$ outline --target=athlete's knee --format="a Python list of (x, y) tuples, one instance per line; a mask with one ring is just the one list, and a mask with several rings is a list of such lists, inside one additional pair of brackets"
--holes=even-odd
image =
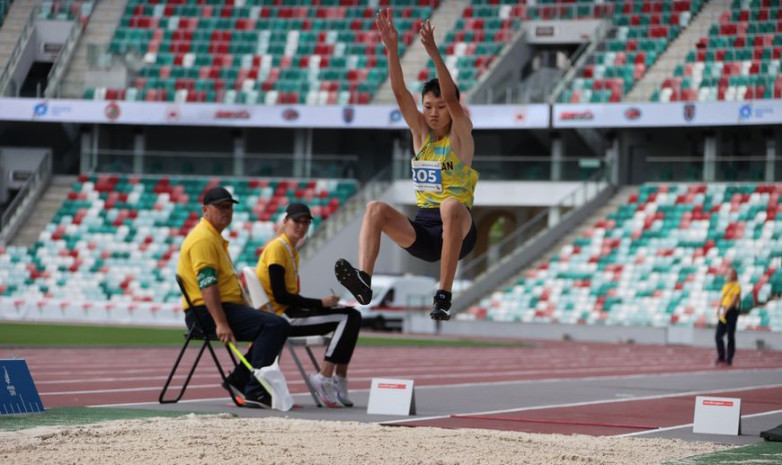
[(373, 200), (367, 203), (365, 216), (369, 217), (372, 221), (382, 221), (388, 208), (390, 208), (388, 204), (380, 201)]
[(467, 213), (466, 207), (460, 202), (456, 199), (452, 197), (448, 197), (441, 202), (440, 207), (441, 216), (459, 216)]
[(453, 198), (447, 198), (440, 204), (440, 213), (443, 224), (446, 228), (453, 224), (459, 224), (463, 220), (469, 216), (467, 208), (459, 201)]

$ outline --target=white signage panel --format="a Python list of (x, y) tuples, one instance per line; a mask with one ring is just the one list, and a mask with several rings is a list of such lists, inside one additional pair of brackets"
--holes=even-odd
[(696, 401), (693, 426), (693, 433), (733, 435), (739, 435), (741, 432), (740, 424), (741, 410), (741, 399), (737, 398), (728, 398), (697, 396)]
[(367, 409), (367, 414), (404, 415), (415, 415), (414, 380), (373, 378), (371, 384), (370, 392)]
[(552, 110), (552, 124), (554, 128), (588, 127), (656, 127), (754, 125), (777, 124), (782, 123), (782, 100), (757, 100), (742, 102), (680, 102), (660, 103), (656, 102), (597, 104), (555, 104)]
[[(212, 126), (261, 127), (350, 128), (403, 129), (407, 127), (398, 108), (394, 105), (355, 105), (337, 106), (277, 105), (248, 105), (209, 103), (141, 102), (130, 101), (0, 98), (0, 120), (116, 124)], [(549, 128), (549, 108), (547, 104), (535, 105), (473, 105), (466, 107), (476, 129)]]

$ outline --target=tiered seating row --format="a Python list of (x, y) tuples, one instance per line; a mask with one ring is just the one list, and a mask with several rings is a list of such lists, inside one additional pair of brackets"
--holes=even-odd
[[(449, 32), (439, 49), (454, 80), (462, 93), (472, 89), (507, 43), (509, 43), (520, 28), (521, 20), (517, 17), (512, 17), (513, 13), (521, 15), (522, 9), (515, 9), (508, 5), (499, 6), (495, 5), (479, 6), (474, 1), (472, 6), (465, 9), (454, 30)], [(433, 62), (429, 60), (426, 68), (419, 72), (417, 82), (411, 84), (411, 89), (416, 96), (425, 82), (437, 76)]]
[(200, 220), (202, 193), (218, 184), (228, 186), (241, 201), (236, 207), (230, 233), (230, 252), (237, 266), (255, 265), (263, 244), (274, 236), (273, 224), (290, 201), (303, 201), (310, 206), (314, 217), (313, 230), (355, 192), (355, 183), (344, 181), (276, 179), (230, 180), (194, 178), (150, 178), (107, 176), (82, 176), (70, 192), (52, 221), (31, 249), (9, 247), (0, 257), (0, 296), (28, 299), (61, 299), (80, 302), (175, 302), (181, 297), (173, 279), (182, 241), (192, 227)]
[(522, 0), (501, 0), (497, 1), (473, 0), (472, 5), (467, 7), (463, 16), (467, 18), (489, 18), (497, 16), (495, 9), (499, 5), (499, 17), (504, 19), (511, 18), (517, 18), (523, 20), (564, 20), (600, 18), (610, 15), (614, 10), (613, 5), (597, 3), (592, 0), (580, 2), (549, 1), (529, 2)]
[(596, 51), (587, 59), (587, 63), (579, 69), (577, 75), (559, 97), (559, 101), (564, 103), (619, 102), (645, 74), (647, 70), (666, 49), (672, 40), (689, 24), (690, 20), (701, 8), (702, 0), (647, 0), (640, 2), (617, 0), (610, 2), (614, 5), (613, 22), (615, 28), (606, 40), (599, 44)]
[[(348, 2), (359, 6), (278, 6), (276, 2), (245, 2), (241, 4), (180, 4), (172, 1), (160, 3), (131, 0), (110, 46), (110, 51), (119, 54), (135, 52), (143, 57), (144, 67), (128, 89), (88, 89), (85, 98), (157, 101), (248, 103), (367, 104), (386, 76), (387, 64), (383, 47), (374, 28), (376, 10), (366, 2)], [(401, 52), (412, 42), (424, 18), (431, 16), (431, 8), (427, 6), (394, 7), (395, 21), (400, 32)]]
[[(515, 284), (497, 292), (469, 311), (471, 317), (499, 321), (515, 321), (549, 323), (666, 326), (670, 325), (703, 327), (716, 322), (715, 311), (727, 267), (732, 266), (738, 269), (744, 294), (744, 304), (751, 307), (753, 301), (766, 301), (770, 295), (782, 293), (782, 268), (775, 268), (772, 263), (782, 258), (782, 185), (645, 185), (622, 206), (573, 243), (565, 247), (549, 261), (525, 273)], [(782, 331), (782, 305), (772, 303), (738, 319), (740, 328)]]
[(84, 24), (89, 17), (94, 5), (93, 0), (45, 0), (40, 3), (41, 9), (38, 15), (38, 19), (53, 20), (77, 20)]
[(711, 26), (708, 36), (700, 39), (696, 45), (696, 49), (688, 53), (685, 63), (677, 66), (673, 76), (664, 81), (660, 90), (651, 97), (655, 101), (696, 101), (743, 100), (782, 98), (782, 76), (779, 72), (782, 61), (782, 9), (777, 3), (769, 7), (770, 2), (733, 0), (731, 10), (723, 13), (718, 23)]

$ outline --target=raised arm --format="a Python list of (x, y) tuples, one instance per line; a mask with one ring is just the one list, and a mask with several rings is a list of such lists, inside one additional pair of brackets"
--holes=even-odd
[(420, 141), (426, 133), (426, 123), (418, 109), (414, 98), (405, 85), (398, 49), (398, 33), (394, 26), (390, 9), (381, 9), (377, 15), (376, 23), (380, 37), (387, 51), (389, 76), (393, 93), (403, 117), (411, 130), (415, 141)]
[(456, 92), (456, 86), (444, 62), (434, 38), (434, 27), (428, 19), (423, 25), (419, 33), (421, 41), (430, 57), (434, 62), (440, 89), (441, 96), (445, 102), (452, 120), (451, 133), (451, 140), (452, 148), (461, 161), (468, 165), (472, 163), (474, 152), (474, 143), (472, 135), (472, 123), (468, 115), (462, 107)]

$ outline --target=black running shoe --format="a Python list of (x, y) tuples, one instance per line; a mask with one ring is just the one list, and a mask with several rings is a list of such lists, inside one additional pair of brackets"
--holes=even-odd
[(244, 391), (247, 380), (243, 373), (240, 373), (238, 369), (236, 369), (229, 374), (221, 385), (225, 389), (234, 396), (239, 404), (243, 404), (245, 398)]
[(355, 268), (345, 259), (339, 259), (335, 264), (335, 274), (337, 279), (356, 299), (360, 304), (365, 305), (369, 304), (372, 298), (373, 292), (371, 286), (371, 276), (366, 273)]
[(245, 395), (244, 400), (243, 406), (249, 408), (272, 409), (272, 397), (265, 389), (261, 388), (259, 390)]
[(443, 290), (438, 290), (434, 296), (432, 310), (429, 316), (434, 320), (438, 320), (446, 321), (450, 319), (451, 293)]

